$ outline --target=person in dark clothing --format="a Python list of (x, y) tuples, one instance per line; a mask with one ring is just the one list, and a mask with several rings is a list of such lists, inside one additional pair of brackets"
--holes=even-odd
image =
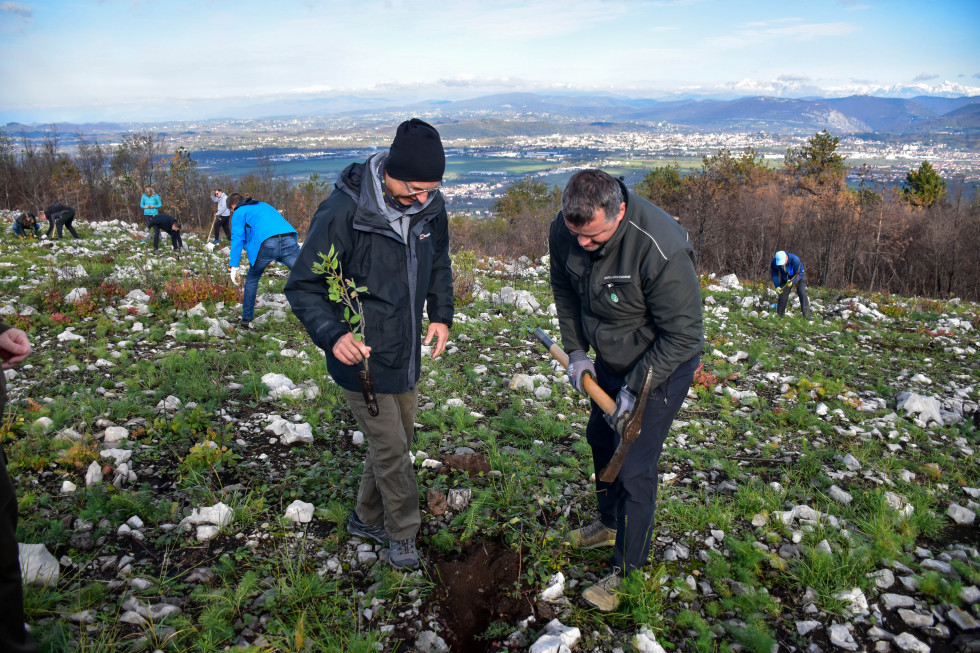
[(183, 246), (182, 240), (180, 232), (181, 224), (177, 219), (170, 215), (165, 213), (159, 213), (150, 219), (148, 225), (153, 233), (153, 241), (154, 251), (159, 249), (160, 232), (164, 231), (170, 236), (172, 245), (174, 250), (179, 252)]
[[(570, 543), (580, 549), (613, 546), (610, 574), (582, 592), (585, 600), (602, 611), (611, 611), (619, 605), (618, 590), (622, 577), (646, 565), (651, 547), (658, 477), (657, 467), (666, 436), (692, 382), (704, 343), (699, 281), (695, 269), (695, 254), (686, 232), (668, 213), (627, 189), (623, 183), (600, 170), (582, 170), (571, 177), (562, 195), (562, 209), (552, 221), (549, 237), (552, 286), (564, 349), (569, 357), (568, 375), (574, 388), (584, 394), (583, 379), (589, 374), (608, 395), (616, 398), (615, 415), (606, 415), (593, 400), (585, 435), (593, 453), (599, 519), (568, 534)], [(628, 414), (633, 412), (648, 369), (652, 369), (652, 386), (644, 409), (641, 430), (615, 479), (610, 484), (598, 478), (618, 446)], [(595, 363), (586, 355), (590, 347), (595, 351)]]
[(63, 235), (63, 229), (66, 227), (74, 239), (79, 239), (78, 233), (74, 230), (72, 224), (76, 214), (73, 208), (60, 202), (57, 202), (41, 212), (41, 217), (45, 218), (49, 221), (49, 226), (46, 232), (46, 237), (51, 237), (53, 229), (57, 226), (57, 238), (60, 239)]
[[(4, 452), (0, 448), (0, 607), (0, 651), (7, 653), (35, 653), (38, 649), (36, 642), (26, 631), (25, 626), (22, 579), (16, 532), (18, 516), (18, 504), (13, 485), (7, 470), (7, 461)], [(5, 409), (7, 401), (6, 380), (2, 370), (13, 368), (29, 355), (32, 349), (26, 334), (22, 331), (0, 322), (0, 358), (2, 362), (0, 373), (0, 417)]]
[(39, 233), (40, 227), (37, 222), (37, 217), (33, 212), (27, 211), (21, 211), (15, 219), (13, 226), (13, 232), (21, 238), (32, 237), (37, 237)]
[[(369, 442), (354, 511), (347, 518), (348, 532), (383, 544), (390, 541), (389, 562), (395, 568), (416, 569), (420, 563), (415, 541), (421, 524), (417, 480), (410, 453), (418, 404), (417, 384), (420, 376), (424, 311), (430, 320), (423, 340), (427, 345), (435, 340), (430, 357), (435, 358), (444, 351), (453, 318), (453, 297), (447, 211), (439, 189), (445, 168), (445, 154), (437, 129), (416, 118), (400, 124), (391, 147), (343, 170), (333, 192), (318, 205), (308, 236), (283, 290), (293, 311), (314, 341), (325, 353), (330, 375), (340, 387)], [(363, 306), (363, 341), (355, 339), (340, 304), (330, 299), (325, 275), (313, 273), (312, 267), (331, 249), (336, 253), (344, 276), (368, 291), (357, 295)], [(378, 402), (373, 414), (361, 391), (358, 374), (369, 357)]]
[(784, 316), (792, 289), (795, 286), (800, 303), (801, 312), (805, 318), (810, 318), (810, 306), (807, 295), (805, 271), (800, 259), (797, 255), (780, 250), (775, 255), (771, 262), (771, 276), (773, 284), (779, 294), (777, 304), (777, 312), (778, 316)]

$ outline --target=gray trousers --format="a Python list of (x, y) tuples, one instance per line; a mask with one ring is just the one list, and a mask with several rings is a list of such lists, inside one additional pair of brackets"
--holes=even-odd
[(391, 540), (415, 539), (421, 524), (417, 478), (410, 450), (414, 435), (414, 426), (418, 400), (416, 390), (400, 394), (376, 394), (380, 414), (371, 417), (362, 394), (344, 389), (344, 394), (366, 438), (368, 450), (364, 463), (355, 509), (360, 520), (366, 524), (376, 526), (383, 525)]

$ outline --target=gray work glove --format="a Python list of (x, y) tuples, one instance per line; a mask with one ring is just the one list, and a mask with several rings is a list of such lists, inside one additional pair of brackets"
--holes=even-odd
[(594, 364), (584, 350), (575, 350), (568, 355), (569, 359), (569, 364), (567, 370), (568, 377), (574, 389), (583, 394), (587, 394), (584, 389), (583, 382), (583, 378), (585, 374), (590, 374), (595, 380), (596, 376)]
[(622, 434), (622, 430), (626, 424), (635, 407), (636, 399), (636, 395), (624, 384), (617, 395), (615, 412), (611, 415), (604, 415), (605, 419), (609, 425), (619, 433)]

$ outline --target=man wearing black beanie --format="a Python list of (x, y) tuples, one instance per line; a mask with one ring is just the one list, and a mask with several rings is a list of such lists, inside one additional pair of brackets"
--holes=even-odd
[[(321, 202), (313, 218), (308, 236), (283, 289), (293, 311), (313, 340), (325, 352), (330, 376), (340, 386), (369, 444), (355, 506), (346, 524), (350, 534), (390, 545), (388, 560), (397, 569), (415, 569), (421, 564), (415, 542), (421, 523), (417, 484), (411, 450), (418, 402), (417, 385), (420, 376), (423, 312), (427, 313), (429, 323), (423, 339), (435, 360), (445, 349), (453, 317), (453, 297), (447, 214), (440, 188), (445, 169), (445, 153), (437, 129), (417, 117), (399, 124), (390, 149), (346, 168), (339, 176), (334, 191)], [(326, 277), (311, 270), (330, 249), (336, 253), (344, 278), (368, 290), (357, 295), (362, 305), (360, 340), (354, 337), (341, 304), (330, 300)], [(358, 374), (365, 366), (369, 358), (378, 406), (369, 406), (361, 390)]]

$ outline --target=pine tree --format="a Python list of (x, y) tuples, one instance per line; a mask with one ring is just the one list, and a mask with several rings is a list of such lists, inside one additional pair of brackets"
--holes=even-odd
[(906, 186), (902, 192), (904, 199), (912, 205), (925, 208), (933, 205), (944, 200), (946, 196), (947, 184), (928, 161), (923, 161), (918, 170), (911, 170), (906, 177)]

